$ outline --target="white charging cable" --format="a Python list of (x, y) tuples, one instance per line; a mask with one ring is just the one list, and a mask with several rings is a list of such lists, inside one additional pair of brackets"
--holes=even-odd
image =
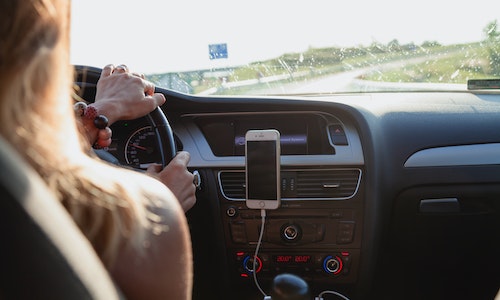
[(261, 209), (261, 228), (259, 237), (255, 251), (255, 253), (253, 259), (253, 264), (252, 269), (253, 277), (255, 284), (264, 297), (266, 298), (268, 297), (264, 291), (263, 291), (258, 282), (256, 274), (257, 259), (260, 246), (261, 246), (264, 230), (266, 215), (266, 211), (265, 209)]
[(321, 292), (316, 298), (315, 296), (315, 300), (324, 300), (323, 297), (324, 294), (332, 294), (337, 296), (345, 300), (349, 300), (349, 298), (345, 296), (340, 293), (333, 291), (327, 291), (329, 290)]

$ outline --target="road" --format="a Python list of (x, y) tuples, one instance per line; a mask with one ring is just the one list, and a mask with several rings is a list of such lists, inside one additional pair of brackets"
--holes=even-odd
[(378, 82), (363, 80), (359, 78), (364, 74), (375, 71), (382, 72), (392, 69), (403, 68), (406, 66), (417, 64), (434, 59), (442, 59), (456, 53), (453, 52), (433, 57), (426, 56), (394, 61), (363, 68), (337, 73), (323, 77), (306, 80), (298, 79), (297, 81), (282, 83), (284, 82), (276, 83), (269, 82), (267, 87), (262, 87), (261, 83), (258, 88), (244, 92), (248, 94), (272, 95), (281, 94), (307, 94), (330, 93), (353, 92), (385, 91), (412, 90), (463, 90), (467, 88), (465, 84), (422, 83), (418, 82), (407, 83), (393, 82)]

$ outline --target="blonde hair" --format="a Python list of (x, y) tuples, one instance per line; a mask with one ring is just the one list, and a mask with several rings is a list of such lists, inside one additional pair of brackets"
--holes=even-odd
[[(2, 122), (0, 134), (16, 148), (41, 176), (67, 209), (81, 229), (91, 242), (104, 263), (109, 267), (116, 257), (119, 249), (138, 225), (137, 214), (143, 213), (134, 202), (133, 197), (144, 198), (146, 188), (155, 190), (154, 183), (142, 178), (138, 182), (152, 185), (152, 187), (142, 187), (137, 183), (123, 182), (125, 176), (135, 176), (135, 174), (124, 175), (123, 172), (89, 157), (90, 146), (84, 142), (76, 124), (70, 96), (73, 75), (69, 60), (69, 18), (70, 12), (68, 0), (5, 0), (0, 2), (0, 115)], [(149, 216), (150, 220), (155, 223), (154, 216)]]

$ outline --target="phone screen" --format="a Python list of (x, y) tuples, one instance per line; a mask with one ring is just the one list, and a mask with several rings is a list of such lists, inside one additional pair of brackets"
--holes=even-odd
[(277, 200), (278, 196), (277, 175), (278, 177), (276, 166), (277, 162), (276, 147), (276, 141), (247, 141), (247, 171), (248, 199), (267, 200)]

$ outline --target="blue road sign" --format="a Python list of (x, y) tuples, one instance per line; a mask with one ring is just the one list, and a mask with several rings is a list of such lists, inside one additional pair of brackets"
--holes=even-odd
[(221, 44), (210, 44), (209, 47), (209, 57), (211, 60), (216, 59), (228, 58), (228, 53), (227, 44), (225, 43)]

